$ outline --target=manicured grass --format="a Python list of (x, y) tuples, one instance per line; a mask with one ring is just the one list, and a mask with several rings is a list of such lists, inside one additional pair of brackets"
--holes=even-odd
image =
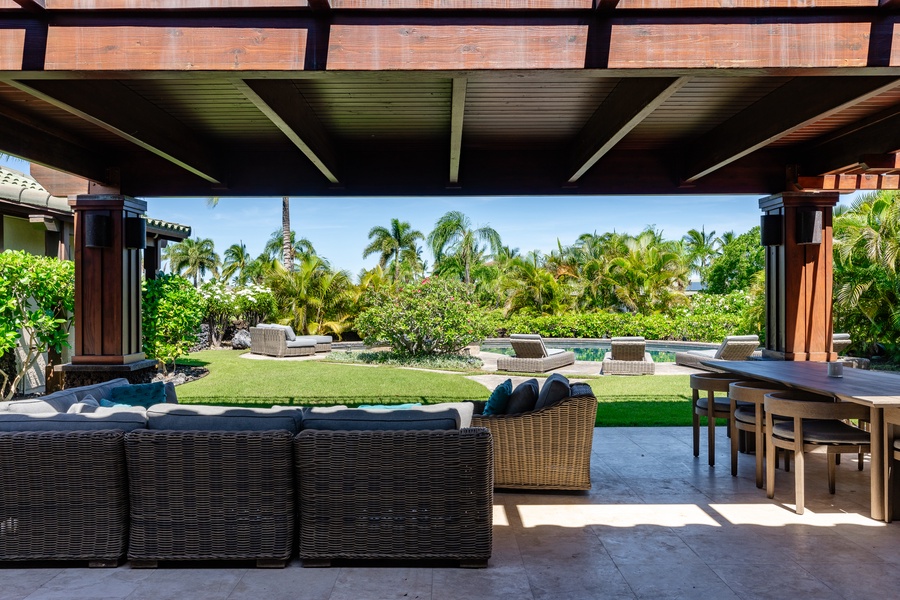
[[(490, 393), (485, 387), (454, 372), (441, 373), (385, 366), (366, 366), (315, 361), (256, 360), (241, 358), (239, 352), (222, 350), (198, 352), (179, 362), (208, 368), (211, 373), (202, 379), (177, 387), (179, 401), (185, 403), (268, 407), (274, 405), (402, 404), (408, 402), (428, 404), (465, 400), (485, 400)], [(597, 426), (689, 426), (691, 422), (689, 375), (658, 375), (633, 377), (586, 377), (599, 401)]]
[(467, 379), (460, 373), (438, 373), (382, 366), (375, 367), (306, 361), (257, 360), (241, 358), (239, 352), (227, 350), (211, 350), (192, 354), (180, 363), (207, 367), (210, 373), (202, 379), (179, 386), (177, 390), (179, 401), (184, 403), (259, 406), (266, 407), (274, 405), (388, 404), (414, 402), (429, 404), (470, 399), (486, 399), (490, 392), (482, 385)]

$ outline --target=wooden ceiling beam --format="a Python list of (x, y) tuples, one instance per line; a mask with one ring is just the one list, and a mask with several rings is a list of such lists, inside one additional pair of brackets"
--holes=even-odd
[(338, 183), (337, 166), (337, 155), (325, 129), (294, 83), (289, 81), (259, 80), (240, 80), (233, 83), (236, 87), (300, 150), (331, 183)]
[(683, 154), (687, 157), (681, 179), (686, 183), (692, 183), (714, 171), (775, 141), (808, 124), (897, 86), (899, 81), (895, 78), (877, 77), (847, 77), (838, 79), (825, 77), (805, 77), (794, 79), (695, 141)]
[(45, 0), (12, 0), (21, 7), (27, 10), (38, 11), (42, 11), (46, 9)]
[(620, 140), (664, 102), (688, 82), (690, 77), (679, 78), (638, 78), (622, 79), (605, 99), (579, 134), (574, 144), (573, 159), (568, 182), (574, 182), (581, 178), (597, 161), (617, 144)]
[(466, 98), (467, 82), (467, 78), (453, 78), (452, 83), (451, 116), (450, 155), (450, 167), (449, 182), (456, 185), (459, 181), (459, 173), (461, 157), (461, 147)]
[(103, 184), (113, 184), (112, 165), (105, 159), (106, 153), (101, 150), (75, 144), (63, 137), (30, 125), (13, 115), (7, 115), (5, 108), (0, 108), (0, 153), (6, 154), (72, 174)]
[(796, 187), (802, 191), (839, 191), (844, 192), (863, 191), (896, 190), (900, 189), (900, 175), (896, 174), (839, 174), (837, 175), (811, 176), (802, 176), (797, 179)]
[(71, 80), (63, 82), (45, 81), (32, 81), (27, 84), (14, 80), (6, 80), (5, 83), (116, 135), (121, 138), (174, 164), (213, 184), (221, 184), (224, 180), (219, 173), (211, 149), (198, 140), (197, 136), (186, 130), (185, 125), (117, 81), (105, 81)]
[(889, 153), (885, 154), (867, 154), (862, 157), (860, 163), (862, 168), (869, 173), (885, 173), (900, 170), (900, 154), (896, 153)]
[(850, 166), (865, 162), (867, 155), (880, 154), (893, 154), (900, 150), (900, 105), (882, 112), (861, 122), (844, 128), (811, 145), (805, 146), (796, 152), (797, 162), (800, 166), (800, 173), (810, 175), (822, 175), (836, 172)]

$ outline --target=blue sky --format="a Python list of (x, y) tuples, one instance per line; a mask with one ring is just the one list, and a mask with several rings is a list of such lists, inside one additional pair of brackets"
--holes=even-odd
[[(350, 198), (292, 198), (290, 207), (292, 228), (302, 237), (309, 239), (319, 255), (328, 259), (333, 267), (348, 270), (355, 279), (361, 269), (376, 266), (377, 254), (363, 260), (362, 251), (369, 242), (368, 233), (373, 226), (389, 227), (392, 217), (408, 222), (426, 236), (441, 216), (452, 209), (462, 211), (476, 227), (490, 226), (498, 231), (504, 244), (525, 253), (532, 250), (548, 253), (557, 247), (557, 239), (564, 245), (572, 244), (581, 233), (613, 231), (635, 234), (651, 224), (669, 239), (679, 239), (690, 229), (705, 227), (706, 231), (743, 233), (759, 223), (758, 195), (730, 196), (638, 196), (554, 197)], [(258, 255), (273, 232), (281, 227), (281, 198), (222, 198), (217, 208), (208, 208), (203, 198), (147, 198), (149, 216), (191, 226), (193, 236), (212, 239), (220, 256), (229, 245), (243, 241), (252, 256)], [(0, 162), (20, 171), (28, 172), (28, 164), (16, 159), (7, 159)], [(423, 253), (429, 266), (434, 262), (428, 250)], [(851, 196), (844, 196), (842, 202), (848, 202)]]

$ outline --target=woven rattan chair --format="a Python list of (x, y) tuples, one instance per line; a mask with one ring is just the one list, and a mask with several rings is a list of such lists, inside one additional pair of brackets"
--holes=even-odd
[(280, 329), (257, 327), (250, 327), (251, 353), (281, 358), (286, 357), (314, 355), (316, 351), (316, 341), (311, 338), (299, 338), (292, 342), (287, 342), (284, 330)]
[(115, 567), (125, 554), (128, 532), (128, 489), (122, 431), (96, 430), (0, 433), (0, 561), (73, 560), (87, 561), (90, 567)]
[(574, 396), (554, 405), (528, 413), (490, 416), (473, 415), (472, 425), (490, 429), (494, 441), (494, 484), (496, 488), (567, 490), (586, 490), (591, 488), (590, 467), (593, 433), (597, 415), (597, 400), (588, 386), (578, 386)]
[(131, 524), (128, 554), (132, 567), (155, 567), (159, 560), (256, 560), (258, 566), (283, 566), (292, 553), (296, 515), (292, 450), (293, 433), (286, 431), (195, 431), (137, 430), (127, 434), (125, 443), (130, 486)]
[(900, 442), (895, 427), (900, 427), (900, 408), (892, 407), (884, 409), (884, 454), (884, 488), (885, 522), (893, 522), (894, 485), (896, 461), (900, 461)]
[[(870, 452), (870, 433), (844, 422), (849, 419), (869, 419), (869, 407), (847, 402), (836, 402), (824, 397), (794, 390), (766, 394), (764, 404), (766, 413), (767, 449), (766, 489), (768, 498), (774, 498), (775, 488), (775, 451), (779, 448), (793, 452), (795, 465), (795, 502), (797, 514), (804, 514), (805, 490), (804, 484), (805, 468), (804, 454), (808, 452), (827, 453), (827, 469), (829, 492), (835, 494), (836, 458), (839, 453), (855, 453)], [(859, 468), (863, 468), (860, 460)]]
[(294, 439), (300, 530), (299, 554), (304, 566), (327, 566), (335, 559), (456, 559), (464, 567), (485, 567), (492, 551), (493, 484), (492, 479), (492, 439), (488, 429), (473, 427), (453, 430), (347, 431), (303, 430)]
[(611, 341), (611, 350), (606, 354), (602, 363), (602, 374), (607, 375), (639, 375), (655, 373), (655, 365), (649, 353), (645, 351), (646, 343), (644, 337), (613, 337)]
[(574, 364), (575, 356), (573, 352), (560, 349), (550, 349), (546, 348), (540, 335), (536, 334), (510, 334), (510, 343), (516, 354), (516, 357), (500, 357), (497, 364), (499, 371), (505, 371), (535, 373), (543, 372)]
[(717, 371), (700, 363), (704, 361), (713, 360), (746, 360), (756, 353), (760, 343), (757, 335), (745, 335), (740, 336), (728, 336), (718, 348), (706, 350), (693, 350), (675, 353), (676, 365), (686, 366), (698, 369), (712, 371)]

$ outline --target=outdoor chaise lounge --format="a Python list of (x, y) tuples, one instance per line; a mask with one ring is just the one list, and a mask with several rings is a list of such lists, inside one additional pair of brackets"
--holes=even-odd
[(607, 352), (602, 363), (602, 375), (639, 375), (655, 373), (655, 365), (650, 354), (645, 351), (646, 343), (644, 337), (613, 337), (611, 341), (611, 350)]
[(515, 357), (502, 357), (498, 359), (498, 371), (526, 372), (531, 373), (544, 372), (575, 363), (575, 356), (573, 352), (560, 349), (549, 349), (545, 347), (540, 334), (510, 334), (510, 343), (516, 354)]
[(297, 336), (290, 326), (271, 324), (261, 324), (250, 328), (251, 346), (251, 353), (277, 357), (307, 356), (319, 352), (327, 352), (331, 350), (332, 336)]
[(682, 352), (676, 352), (675, 359), (676, 364), (704, 370), (715, 370), (701, 364), (701, 361), (716, 360), (745, 360), (751, 357), (757, 350), (760, 344), (758, 335), (738, 335), (736, 336), (727, 336), (718, 348), (705, 350), (693, 350)]

